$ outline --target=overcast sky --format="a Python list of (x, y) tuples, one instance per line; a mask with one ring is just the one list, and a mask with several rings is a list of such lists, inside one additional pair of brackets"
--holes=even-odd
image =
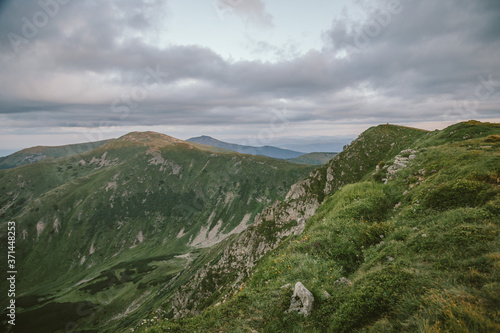
[(436, 0), (352, 1), (301, 0), (118, 0), (108, 1), (84, 0), (0, 1), (0, 151), (13, 150), (36, 145), (52, 145), (90, 141), (119, 136), (134, 130), (154, 130), (183, 139), (204, 134), (228, 141), (258, 145), (305, 140), (354, 137), (367, 128), (382, 123), (393, 123), (429, 129), (442, 128), (451, 123), (469, 119), (500, 121), (500, 0)]

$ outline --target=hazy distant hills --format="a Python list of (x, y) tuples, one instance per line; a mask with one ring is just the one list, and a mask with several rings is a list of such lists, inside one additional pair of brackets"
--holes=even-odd
[[(208, 136), (201, 136), (186, 140), (192, 142), (193, 146), (201, 150), (209, 150), (215, 152), (236, 152), (246, 154), (269, 157), (288, 160), (292, 162), (301, 164), (318, 165), (324, 164), (336, 155), (336, 153), (311, 153), (307, 154), (297, 151), (270, 146), (255, 147), (235, 144), (224, 142)], [(9, 169), (29, 164), (50, 158), (56, 158), (67, 157), (84, 153), (100, 147), (108, 143), (115, 141), (117, 139), (109, 139), (100, 141), (58, 146), (39, 146), (23, 149), (4, 157), (0, 157), (0, 169)]]
[(292, 150), (306, 153), (319, 152), (341, 152), (346, 145), (351, 143), (356, 138), (346, 135), (341, 136), (319, 136), (299, 137), (277, 138), (273, 139), (273, 145), (276, 146)]
[(201, 136), (188, 139), (187, 141), (195, 143), (217, 147), (245, 154), (258, 155), (281, 159), (286, 159), (294, 163), (314, 165), (321, 165), (326, 163), (338, 154), (337, 153), (327, 152), (322, 152), (304, 153), (292, 150), (280, 148), (272, 146), (266, 146), (258, 147), (241, 145), (224, 142), (208, 136)]
[(265, 156), (274, 158), (285, 159), (290, 159), (298, 157), (305, 154), (304, 153), (296, 151), (269, 146), (256, 147), (250, 146), (241, 145), (229, 143), (218, 140), (209, 136), (202, 136), (198, 137), (194, 137), (187, 140), (186, 141), (207, 145), (213, 146), (230, 150), (240, 153), (247, 154)]

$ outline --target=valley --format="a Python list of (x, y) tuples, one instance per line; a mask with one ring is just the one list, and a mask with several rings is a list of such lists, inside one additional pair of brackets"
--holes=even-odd
[[(303, 165), (261, 156), (246, 155), (211, 146), (183, 141), (155, 132), (134, 132), (83, 152), (0, 171), (2, 212), (1, 239), (6, 239), (7, 221), (17, 222), (18, 284), (18, 330), (33, 332), (125, 332), (221, 332), (290, 332), (359, 331), (368, 332), (465, 330), (494, 331), (500, 327), (495, 315), (498, 302), (500, 198), (500, 125), (470, 121), (432, 132), (394, 125), (373, 126), (323, 166)], [(315, 299), (309, 316), (287, 311), (295, 283), (301, 282)]]
[[(151, 311), (179, 285), (191, 276), (186, 267), (193, 269), (210, 258), (209, 246), (215, 248), (246, 228), (263, 208), (276, 200), (282, 199), (292, 184), (308, 175), (314, 168), (263, 157), (238, 154), (212, 147), (192, 144), (156, 133), (130, 133), (90, 151), (54, 160), (45, 160), (1, 172), (2, 221), (16, 221), (18, 230), (17, 247), (20, 300), (19, 322), (29, 325), (25, 330), (45, 332), (63, 330), (66, 324), (70, 323), (83, 330), (92, 330), (103, 326), (128, 325)], [(47, 318), (41, 322), (22, 320), (33, 316)], [(56, 320), (49, 314), (58, 314), (61, 309), (65, 309)]]

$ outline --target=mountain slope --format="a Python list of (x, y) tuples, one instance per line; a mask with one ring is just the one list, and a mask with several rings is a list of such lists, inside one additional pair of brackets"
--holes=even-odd
[[(223, 252), (227, 262), (217, 262), (225, 268), (235, 266), (234, 256), (267, 231), (272, 244), (271, 249), (251, 260), (251, 267), (233, 286), (226, 284), (225, 293), (215, 298), (199, 316), (182, 320), (164, 321), (148, 331), (209, 332), (230, 331), (303, 332), (385, 332), (416, 331), (491, 332), (500, 330), (498, 317), (500, 262), (498, 252), (500, 241), (500, 124), (467, 122), (452, 126), (442, 131), (407, 136), (405, 144), (379, 142), (375, 133), (390, 135), (394, 128), (380, 127), (368, 130), (345, 151), (337, 156), (323, 171), (304, 181), (264, 218), (240, 236), (240, 244)], [(317, 209), (304, 211), (307, 222), (284, 237), (276, 243), (289, 218), (283, 215), (283, 207), (289, 209), (294, 199), (303, 203), (287, 211), (292, 217), (308, 199), (321, 198), (326, 189), (326, 196)], [(300, 280), (314, 295), (312, 314), (306, 317), (285, 311), (289, 308), (294, 284)], [(357, 160), (356, 156), (380, 163), (358, 163), (356, 168), (344, 168)], [(323, 183), (321, 175), (333, 175), (334, 170), (345, 179), (329, 176)], [(378, 157), (367, 153), (379, 144)], [(390, 152), (392, 148), (400, 151), (395, 155)], [(310, 187), (312, 183), (324, 185)]]
[[(164, 300), (189, 274), (173, 279), (188, 267), (193, 270), (211, 257), (207, 247), (219, 248), (252, 223), (255, 216), (266, 206), (284, 196), (292, 184), (308, 175), (313, 168), (264, 157), (244, 155), (231, 152), (215, 152), (213, 147), (193, 144), (154, 132), (136, 133), (124, 136), (85, 153), (55, 160), (46, 160), (12, 169), (0, 171), (1, 233), (1, 251), (6, 249), (6, 221), (15, 221), (18, 233), (17, 242), (18, 274), (17, 289), (22, 291), (17, 300), (21, 309), (18, 313), (18, 329), (33, 332), (57, 332), (70, 322), (82, 330), (119, 331), (129, 322), (135, 322)], [(59, 319), (49, 315), (61, 312)], [(87, 315), (79, 315), (83, 306)], [(5, 278), (0, 285), (5, 288)]]
[(313, 165), (321, 165), (325, 164), (337, 155), (337, 153), (319, 152), (315, 152), (311, 153), (305, 154), (295, 158), (289, 159), (288, 160), (295, 163)]
[(24, 149), (4, 157), (0, 157), (0, 169), (9, 169), (43, 160), (47, 158), (56, 158), (69, 156), (83, 153), (97, 148), (113, 140), (104, 140), (102, 141), (91, 142), (85, 143), (60, 146), (40, 146)]
[(237, 240), (229, 246), (212, 261), (199, 270), (189, 282), (178, 289), (172, 300), (163, 307), (168, 316), (178, 317), (198, 313), (220, 297), (225, 300), (249, 275), (251, 270), (261, 257), (278, 246), (283, 239), (293, 234), (300, 234), (304, 228), (306, 219), (311, 217), (325, 197), (345, 185), (359, 181), (382, 160), (394, 157), (397, 153), (425, 136), (427, 132), (415, 129), (390, 125), (382, 125), (366, 131), (345, 150), (339, 154), (326, 165), (313, 172), (310, 177), (293, 185), (284, 202), (278, 202), (267, 208), (256, 218), (255, 223), (239, 236)]
[(282, 159), (289, 159), (298, 157), (304, 154), (303, 153), (271, 146), (267, 146), (257, 147), (234, 144), (221, 141), (208, 136), (201, 136), (188, 139), (187, 141), (201, 144), (213, 146), (245, 154), (265, 156)]

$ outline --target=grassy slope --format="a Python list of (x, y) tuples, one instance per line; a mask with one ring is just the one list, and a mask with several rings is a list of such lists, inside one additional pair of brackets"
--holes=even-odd
[(338, 154), (337, 153), (323, 152), (315, 152), (311, 153), (305, 154), (295, 158), (289, 159), (289, 161), (296, 163), (303, 164), (316, 165), (320, 165), (325, 164)]
[[(30, 311), (19, 310), (19, 322), (33, 325), (25, 330), (46, 332), (64, 328), (65, 323), (78, 321), (80, 329), (127, 324), (127, 320), (136, 321), (148, 313), (182, 281), (178, 281), (165, 288), (190, 262), (184, 258), (174, 256), (191, 252), (191, 270), (211, 258), (210, 251), (193, 249), (185, 245), (203, 227), (213, 227), (218, 220), (224, 221), (221, 231), (227, 232), (240, 223), (246, 214), (251, 214), (249, 221), (269, 202), (283, 197), (291, 184), (306, 176), (312, 169), (283, 161), (232, 153), (214, 152), (211, 147), (195, 146), (182, 143), (170, 144), (168, 137), (146, 133), (149, 137), (137, 133), (122, 140), (117, 140), (81, 155), (50, 161), (44, 161), (0, 172), (1, 187), (2, 221), (16, 220), (18, 234), (17, 241), (19, 306)], [(95, 310), (89, 311), (83, 322), (75, 309), (82, 302), (89, 302)], [(160, 165), (151, 162), (159, 156), (164, 160)], [(0, 238), (4, 239), (6, 227), (3, 222)], [(62, 312), (60, 317), (54, 318), (49, 314)], [(27, 319), (33, 317), (41, 318), (37, 323)], [(37, 224), (45, 227), (37, 234)], [(212, 225), (206, 225), (213, 212)], [(176, 237), (183, 228), (186, 235)], [(146, 152), (152, 147), (156, 147), (154, 153)], [(119, 317), (126, 311), (126, 321)], [(189, 274), (183, 273), (182, 279), (189, 278)]]
[(192, 280), (180, 288), (172, 303), (168, 302), (162, 306), (166, 313), (166, 318), (170, 318), (181, 311), (194, 313), (198, 313), (216, 300), (222, 301), (229, 296), (242, 277), (249, 276), (252, 265), (266, 253), (277, 246), (283, 238), (298, 226), (297, 220), (302, 216), (308, 218), (324, 199), (327, 194), (331, 193), (344, 185), (359, 181), (370, 169), (374, 168), (381, 159), (393, 157), (398, 152), (416, 140), (425, 136), (426, 132), (411, 128), (388, 125), (381, 125), (366, 131), (345, 150), (326, 165), (313, 172), (310, 177), (294, 185), (286, 200), (277, 203), (265, 209), (255, 224), (242, 233), (235, 242), (226, 248), (222, 253), (196, 273)]
[[(216, 307), (212, 306), (197, 317), (174, 321), (165, 321), (151, 328), (150, 332), (176, 331), (189, 332), (303, 332), (385, 332), (416, 331), (491, 332), (500, 330), (500, 323), (497, 313), (500, 302), (500, 256), (498, 251), (500, 243), (500, 125), (468, 122), (455, 125), (445, 130), (431, 133), (414, 144), (417, 157), (386, 184), (379, 181), (382, 177), (370, 170), (361, 182), (345, 186), (326, 199), (300, 236), (291, 236), (276, 250), (264, 257), (247, 280), (228, 302)], [(284, 312), (289, 306), (292, 289), (279, 287), (301, 281), (315, 296), (314, 312), (306, 318)], [(347, 277), (348, 283), (334, 282)], [(379, 173), (386, 173), (383, 167)]]

